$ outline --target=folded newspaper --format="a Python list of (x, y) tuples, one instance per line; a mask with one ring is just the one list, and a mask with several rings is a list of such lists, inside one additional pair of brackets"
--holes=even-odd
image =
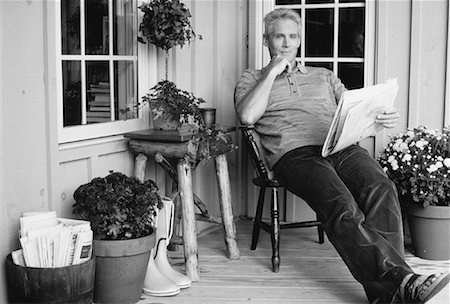
[(30, 267), (61, 267), (83, 263), (91, 258), (92, 252), (93, 233), (89, 221), (61, 218), (57, 217), (55, 210), (47, 212), (24, 212), (20, 220), (20, 239), (21, 249), (12, 252), (12, 257), (15, 264)]
[(335, 153), (359, 141), (364, 138), (374, 135), (384, 127), (382, 125), (375, 123), (376, 116), (383, 113), (387, 109), (392, 107), (398, 90), (397, 78), (379, 84), (359, 89), (345, 91), (341, 97), (336, 111), (322, 149), (322, 156), (325, 157)]

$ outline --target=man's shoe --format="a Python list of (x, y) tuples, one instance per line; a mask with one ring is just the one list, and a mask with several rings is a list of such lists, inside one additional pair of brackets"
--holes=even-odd
[(413, 274), (409, 279), (403, 288), (401, 288), (400, 293), (403, 303), (425, 303), (428, 301), (440, 291), (449, 283), (450, 279), (450, 272), (445, 272), (443, 273), (428, 275), (421, 275)]

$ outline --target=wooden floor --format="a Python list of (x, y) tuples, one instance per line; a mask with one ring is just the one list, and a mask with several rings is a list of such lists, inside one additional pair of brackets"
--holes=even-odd
[[(258, 247), (254, 252), (250, 250), (252, 222), (244, 218), (236, 222), (241, 258), (237, 260), (230, 260), (226, 258), (222, 231), (219, 227), (198, 237), (199, 254), (200, 281), (193, 283), (191, 287), (172, 297), (154, 297), (143, 295), (137, 304), (176, 303), (208, 304), (225, 303), (281, 303), (285, 304), (296, 303), (367, 303), (364, 292), (360, 284), (354, 280), (350, 273), (336, 252), (327, 239), (324, 244), (319, 244), (315, 228), (306, 228), (282, 230), (280, 251), (281, 259), (281, 265), (279, 273), (273, 273), (271, 269), (271, 251), (269, 234), (261, 232)], [(407, 261), (417, 273), (431, 273), (450, 270), (450, 261), (430, 261), (420, 259), (407, 252)], [(183, 271), (183, 249), (169, 253), (171, 263), (175, 269)], [(450, 304), (450, 288), (448, 287), (427, 303), (432, 304)]]

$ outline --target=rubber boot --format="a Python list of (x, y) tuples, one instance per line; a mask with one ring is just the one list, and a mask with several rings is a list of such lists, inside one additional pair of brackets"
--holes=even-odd
[(174, 210), (174, 202), (168, 198), (163, 197), (162, 200), (164, 206), (159, 212), (157, 226), (158, 228), (156, 234), (156, 244), (154, 249), (156, 249), (154, 261), (156, 265), (162, 274), (177, 284), (181, 289), (187, 288), (191, 286), (191, 279), (185, 275), (173, 269), (168, 260), (167, 255), (167, 247), (173, 234)]
[[(157, 244), (151, 251), (149, 262), (147, 266), (146, 276), (145, 277), (143, 287), (143, 292), (148, 295), (160, 297), (177, 295), (180, 291), (180, 287), (174, 282), (161, 273), (157, 266), (155, 262), (155, 255), (157, 250)], [(158, 236), (156, 239), (158, 244)], [(157, 219), (159, 216), (157, 214)]]

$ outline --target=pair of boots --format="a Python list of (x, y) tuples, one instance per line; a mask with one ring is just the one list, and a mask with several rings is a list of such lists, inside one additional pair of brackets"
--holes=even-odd
[(150, 257), (144, 282), (143, 290), (145, 294), (153, 296), (172, 296), (178, 294), (180, 290), (191, 286), (191, 282), (190, 278), (174, 270), (169, 263), (167, 257), (167, 246), (168, 246), (173, 233), (174, 209), (174, 202), (168, 198), (162, 197), (163, 207), (158, 213), (157, 218), (156, 242), (155, 246), (151, 251)]

